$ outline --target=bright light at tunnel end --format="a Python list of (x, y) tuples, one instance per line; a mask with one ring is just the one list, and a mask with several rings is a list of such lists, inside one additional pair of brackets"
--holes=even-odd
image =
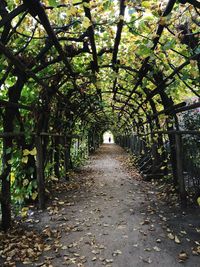
[(106, 131), (103, 135), (103, 144), (114, 144), (114, 137), (111, 131)]

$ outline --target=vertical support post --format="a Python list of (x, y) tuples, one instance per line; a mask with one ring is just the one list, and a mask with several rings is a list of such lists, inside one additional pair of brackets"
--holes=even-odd
[(187, 200), (186, 196), (185, 185), (183, 173), (183, 168), (182, 151), (182, 138), (180, 134), (175, 134), (176, 148), (176, 155), (177, 171), (178, 181), (180, 197), (181, 205), (184, 209), (187, 205)]
[(38, 197), (39, 207), (40, 209), (44, 209), (45, 207), (45, 188), (44, 171), (44, 167), (43, 154), (42, 141), (42, 137), (40, 136), (36, 136), (35, 140), (37, 152), (36, 159), (36, 166), (37, 174), (38, 192)]
[(93, 130), (92, 135), (92, 139), (93, 147), (93, 151), (97, 150), (96, 149), (96, 143), (95, 134)]
[(64, 164), (65, 178), (67, 181), (69, 180), (68, 171), (70, 163), (69, 162), (68, 151), (69, 149), (67, 143), (66, 137), (64, 137)]
[(11, 188), (10, 179), (11, 165), (9, 164), (8, 163), (11, 158), (12, 153), (6, 153), (6, 149), (12, 149), (12, 138), (6, 137), (8, 138), (4, 138), (3, 143), (3, 153), (2, 162), (3, 168), (1, 176), (0, 174), (1, 184), (0, 200), (1, 204), (2, 222), (2, 228), (5, 232), (6, 231), (10, 228), (11, 224), (11, 195), (10, 186)]
[(55, 175), (59, 180), (60, 178), (60, 170), (59, 166), (60, 158), (60, 146), (59, 148), (60, 142), (59, 137), (55, 136), (54, 139), (54, 171)]

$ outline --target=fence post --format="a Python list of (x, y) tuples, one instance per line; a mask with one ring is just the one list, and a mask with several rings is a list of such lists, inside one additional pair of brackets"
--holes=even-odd
[(45, 207), (45, 188), (44, 171), (44, 167), (43, 154), (42, 141), (42, 137), (40, 136), (36, 136), (35, 140), (37, 152), (36, 159), (36, 166), (37, 174), (38, 192), (38, 197), (39, 207), (40, 209), (44, 209)]
[(176, 156), (177, 172), (179, 188), (180, 197), (181, 205), (184, 209), (187, 205), (187, 202), (185, 186), (183, 171), (183, 165), (182, 148), (182, 136), (179, 134), (175, 134), (176, 148)]
[(59, 180), (60, 178), (60, 171), (59, 167), (60, 157), (60, 150), (59, 152), (60, 146), (59, 148), (60, 142), (60, 138), (56, 136), (54, 138), (54, 171), (55, 175)]
[(69, 178), (68, 171), (70, 163), (68, 162), (70, 161), (68, 153), (69, 148), (67, 144), (67, 139), (68, 138), (64, 137), (64, 166), (65, 174), (65, 178), (68, 182)]

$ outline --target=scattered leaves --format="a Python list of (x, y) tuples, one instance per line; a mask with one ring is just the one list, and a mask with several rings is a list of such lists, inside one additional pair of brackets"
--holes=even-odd
[(18, 228), (11, 229), (9, 232), (1, 234), (0, 255), (5, 261), (3, 266), (15, 266), (15, 263), (20, 261), (24, 264), (31, 264), (36, 261), (38, 260), (38, 258), (42, 253), (45, 249), (45, 245), (43, 240), (38, 233), (35, 232), (30, 230), (25, 230), (21, 228), (17, 227)]

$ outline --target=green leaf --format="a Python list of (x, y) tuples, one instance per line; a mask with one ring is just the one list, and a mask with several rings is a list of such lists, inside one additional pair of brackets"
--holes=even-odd
[(151, 55), (152, 51), (151, 49), (144, 45), (140, 45), (138, 51), (137, 49), (137, 54), (141, 56), (147, 56)]
[(171, 49), (175, 47), (176, 41), (175, 40), (171, 40), (171, 41), (166, 42), (164, 46), (163, 45), (163, 50), (166, 50), (164, 51)]
[(55, 7), (57, 7), (58, 3), (57, 4), (57, 0), (49, 0), (49, 5)]
[(10, 147), (6, 149), (6, 154), (10, 154), (12, 150), (11, 147)]

